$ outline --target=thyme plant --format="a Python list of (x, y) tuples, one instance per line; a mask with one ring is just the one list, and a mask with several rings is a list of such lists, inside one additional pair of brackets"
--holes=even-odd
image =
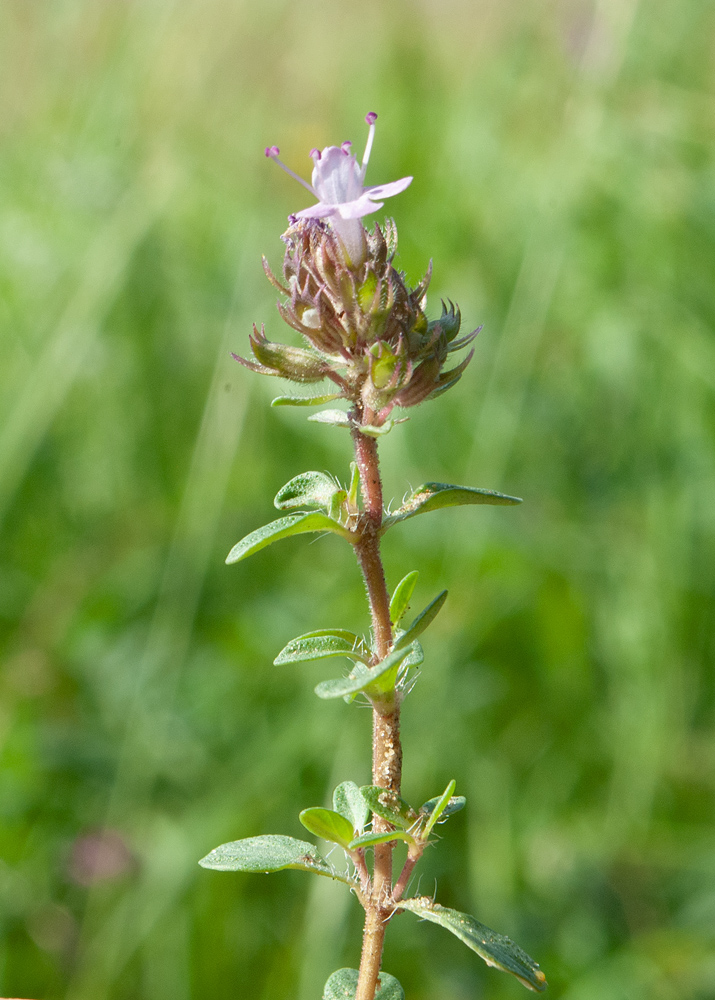
[[(424, 659), (419, 637), (442, 609), (448, 592), (439, 593), (414, 619), (405, 619), (419, 573), (411, 570), (389, 594), (381, 554), (381, 537), (395, 524), (444, 507), (471, 504), (517, 505), (520, 499), (489, 490), (430, 482), (416, 489), (396, 510), (385, 509), (378, 458), (378, 440), (405, 418), (393, 414), (439, 396), (458, 382), (474, 351), (450, 367), (450, 356), (468, 346), (479, 331), (460, 336), (459, 308), (443, 305), (440, 318), (429, 321), (423, 311), (430, 273), (413, 289), (393, 264), (398, 234), (392, 221), (367, 231), (361, 220), (408, 186), (412, 177), (381, 186), (363, 186), (377, 118), (370, 112), (367, 146), (360, 164), (346, 143), (310, 152), (314, 162), (311, 186), (281, 163), (277, 146), (265, 152), (318, 198), (316, 204), (289, 217), (282, 282), (263, 260), (267, 276), (281, 294), (279, 314), (307, 342), (303, 348), (271, 342), (254, 326), (250, 342), (254, 359), (235, 358), (253, 371), (309, 386), (329, 381), (331, 391), (275, 398), (273, 405), (313, 406), (345, 400), (348, 409), (324, 408), (308, 418), (348, 430), (355, 454), (347, 483), (315, 470), (296, 476), (279, 491), (274, 502), (284, 516), (250, 533), (235, 545), (225, 561), (233, 564), (284, 538), (310, 532), (333, 532), (353, 547), (366, 589), (371, 621), (369, 639), (340, 628), (324, 628), (295, 638), (275, 657), (276, 666), (341, 656), (351, 663), (348, 675), (321, 682), (315, 692), (322, 699), (366, 700), (373, 709), (372, 784), (362, 787), (347, 779), (334, 790), (332, 808), (306, 807), (299, 821), (314, 836), (337, 845), (346, 855), (343, 870), (321, 856), (312, 843), (281, 835), (258, 836), (221, 845), (199, 863), (220, 871), (272, 872), (291, 867), (341, 881), (356, 896), (365, 913), (360, 969), (341, 969), (331, 975), (324, 989), (324, 1000), (398, 1000), (405, 996), (399, 981), (381, 970), (385, 932), (393, 916), (403, 910), (445, 927), (492, 966), (511, 973), (530, 989), (541, 992), (547, 984), (539, 966), (507, 937), (495, 933), (470, 916), (434, 902), (430, 897), (408, 895), (412, 875), (439, 824), (466, 805), (451, 780), (442, 793), (414, 808), (401, 797), (400, 708)], [(406, 861), (393, 872), (393, 852), (398, 841), (407, 844)]]

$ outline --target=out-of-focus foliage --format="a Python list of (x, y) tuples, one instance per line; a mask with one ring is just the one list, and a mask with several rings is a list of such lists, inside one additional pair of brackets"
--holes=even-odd
[[(360, 909), (343, 886), (297, 873), (234, 876), (202, 870), (196, 862), (217, 844), (272, 832), (301, 837), (300, 808), (325, 804), (338, 781), (369, 782), (369, 713), (313, 695), (325, 665), (271, 665), (290, 637), (328, 625), (364, 631), (364, 600), (350, 548), (340, 537), (290, 539), (234, 567), (223, 566), (232, 543), (272, 517), (271, 499), (282, 483), (309, 468), (348, 477), (349, 438), (291, 408), (268, 408), (276, 386), (233, 363), (255, 321), (284, 336), (259, 256), (280, 267), (284, 220), (310, 198), (262, 155), (269, 143), (307, 177), (310, 147), (364, 138), (366, 111), (380, 113), (369, 183), (414, 173), (413, 185), (389, 206), (399, 224), (401, 265), (414, 281), (435, 258), (429, 313), (438, 316), (440, 296), (458, 301), (466, 324), (485, 323), (474, 360), (456, 390), (416, 410), (380, 444), (388, 492), (396, 501), (421, 481), (458, 482), (525, 497), (522, 507), (443, 510), (392, 529), (384, 541), (390, 587), (418, 566), (413, 612), (446, 586), (451, 596), (426, 638), (423, 672), (404, 709), (405, 798), (422, 802), (454, 778), (467, 803), (426, 859), (419, 889), (515, 938), (543, 965), (554, 995), (572, 1000), (705, 1000), (715, 994), (715, 691), (713, 679), (715, 296), (715, 8), (702, 0), (580, 0), (299, 3), (214, 0), (6, 0), (0, 7), (0, 587), (0, 993), (52, 1000), (315, 1000), (332, 970), (358, 964)], [(384, 961), (411, 1000), (501, 1000), (523, 994), (440, 929), (396, 917)]]

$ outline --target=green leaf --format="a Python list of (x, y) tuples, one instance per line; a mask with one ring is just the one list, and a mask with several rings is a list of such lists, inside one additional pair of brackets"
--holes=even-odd
[(414, 641), (411, 645), (412, 647), (412, 651), (405, 659), (400, 666), (399, 675), (403, 675), (408, 669), (420, 666), (424, 661), (424, 651), (419, 641)]
[(365, 280), (358, 285), (357, 292), (358, 303), (363, 312), (368, 312), (373, 304), (378, 287), (377, 275), (372, 271), (368, 271)]
[(333, 806), (335, 810), (348, 820), (352, 824), (353, 830), (362, 833), (369, 817), (369, 808), (357, 785), (351, 781), (346, 781), (337, 786), (333, 793)]
[(512, 974), (530, 989), (541, 993), (546, 987), (546, 979), (538, 964), (508, 938), (491, 930), (471, 916), (435, 903), (428, 897), (418, 897), (398, 902), (398, 908), (408, 910), (422, 918), (438, 924), (450, 931), (464, 943), (482, 957), (487, 964)]
[(407, 574), (398, 584), (391, 598), (390, 605), (390, 619), (393, 625), (397, 625), (407, 609), (419, 575), (419, 571), (415, 570)]
[(328, 514), (333, 520), (340, 521), (342, 512), (347, 499), (347, 490), (340, 488), (333, 493), (327, 511)]
[(382, 528), (383, 532), (394, 524), (422, 513), (446, 507), (475, 504), (512, 505), (521, 503), (522, 499), (494, 491), (439, 483), (427, 483), (415, 490), (399, 509), (384, 518)]
[(278, 666), (301, 662), (308, 662), (329, 657), (342, 656), (365, 663), (369, 662), (371, 651), (365, 648), (364, 642), (356, 635), (346, 630), (326, 629), (311, 632), (291, 640), (277, 656), (273, 664)]
[(381, 340), (376, 340), (368, 350), (371, 356), (370, 365), (370, 380), (375, 389), (384, 389), (390, 382), (396, 369), (400, 368), (400, 362), (388, 342)]
[(299, 816), (300, 821), (307, 830), (321, 839), (336, 843), (345, 849), (354, 837), (354, 829), (350, 821), (337, 812), (324, 808), (314, 807), (303, 810)]
[(349, 505), (354, 509), (357, 505), (358, 492), (360, 483), (360, 473), (356, 462), (350, 462), (351, 475), (351, 479), (347, 497)]
[(339, 427), (349, 428), (351, 423), (347, 412), (336, 409), (327, 409), (310, 415), (307, 421), (324, 423)]
[[(464, 808), (466, 804), (466, 798), (463, 796), (452, 796), (443, 810), (439, 822), (443, 822), (448, 817)], [(443, 796), (439, 796), (431, 799), (424, 803), (420, 808), (419, 813), (425, 815), (430, 815)]]
[(298, 382), (311, 383), (323, 381), (326, 376), (328, 368), (324, 360), (311, 350), (284, 344), (271, 342), (266, 339), (263, 326), (259, 332), (254, 324), (253, 335), (249, 337), (252, 351), (259, 365), (258, 369), (254, 364), (236, 355), (232, 356), (248, 367), (266, 374), (277, 376)]
[(372, 847), (378, 844), (390, 842), (397, 840), (402, 840), (412, 844), (416, 841), (413, 836), (402, 830), (395, 830), (383, 833), (374, 833), (370, 832), (362, 834), (350, 842), (349, 847), (351, 850), (361, 848)]
[[(359, 976), (358, 970), (352, 969), (340, 969), (331, 975), (325, 985), (324, 989), (323, 1000), (354, 1000), (356, 994)], [(405, 993), (398, 979), (382, 971), (379, 976), (377, 989), (375, 993), (375, 1000), (405, 1000)]]
[(406, 644), (411, 643), (430, 625), (441, 609), (447, 597), (448, 591), (444, 590), (415, 618), (406, 631), (400, 634), (396, 639), (394, 645), (395, 649), (403, 648)]
[(398, 419), (387, 420), (382, 424), (378, 426), (370, 425), (359, 425), (359, 429), (361, 433), (367, 436), (375, 438), (388, 434), (395, 425), (408, 421), (409, 417), (403, 417)]
[(303, 533), (320, 532), (334, 532), (352, 543), (354, 539), (350, 532), (328, 516), (318, 512), (288, 515), (258, 529), (246, 536), (233, 547), (226, 559), (226, 564), (233, 564), (255, 553), (279, 540)]
[(414, 647), (407, 647), (392, 652), (380, 663), (372, 667), (367, 667), (358, 663), (348, 676), (349, 677), (321, 682), (315, 689), (316, 694), (323, 699), (332, 699), (355, 694), (363, 690), (369, 697), (378, 697), (392, 689), (395, 683), (400, 664), (410, 654), (415, 652)]
[(383, 819), (404, 830), (408, 829), (413, 826), (419, 816), (412, 807), (392, 791), (373, 785), (362, 786), (360, 791), (372, 812)]
[(423, 839), (427, 839), (433, 827), (439, 820), (450, 801), (455, 788), (456, 783), (454, 778), (449, 784), (442, 795), (436, 800), (429, 819), (423, 829), (421, 835)]
[(322, 395), (300, 397), (288, 396), (280, 396), (273, 399), (271, 403), (273, 407), (289, 405), (296, 406), (304, 406), (321, 405), (342, 397), (340, 393), (330, 393)]
[(324, 473), (313, 471), (309, 471), (296, 476), (280, 489), (274, 500), (275, 507), (280, 510), (309, 509), (329, 509), (336, 493), (345, 492), (340, 485), (330, 476)]
[(296, 869), (314, 873), (340, 880), (349, 885), (353, 884), (352, 880), (341, 874), (319, 854), (313, 844), (282, 835), (266, 835), (241, 840), (220, 845), (199, 862), (202, 867), (220, 871), (232, 871), (268, 873), (286, 869)]

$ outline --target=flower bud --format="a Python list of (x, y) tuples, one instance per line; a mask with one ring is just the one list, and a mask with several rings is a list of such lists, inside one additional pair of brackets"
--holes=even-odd
[(258, 363), (243, 358), (234, 354), (235, 359), (250, 369), (265, 374), (282, 377), (296, 382), (307, 383), (321, 381), (327, 375), (328, 367), (323, 360), (310, 351), (268, 341), (265, 336), (262, 326), (260, 333), (254, 323), (253, 334), (249, 339), (253, 353)]

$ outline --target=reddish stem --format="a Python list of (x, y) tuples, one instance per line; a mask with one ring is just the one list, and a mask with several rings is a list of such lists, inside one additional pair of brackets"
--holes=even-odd
[(414, 868), (421, 856), (423, 851), (423, 846), (420, 846), (413, 855), (411, 848), (399, 878), (394, 887), (392, 895), (392, 899), (394, 903), (398, 903), (401, 899), (407, 887), (408, 882)]
[(359, 471), (364, 510), (360, 517), (356, 531), (360, 536), (355, 549), (367, 590), (370, 607), (375, 647), (375, 663), (387, 656), (392, 640), (392, 635), (389, 611), (389, 598), (381, 556), (379, 534), (383, 517), (383, 500), (376, 439), (364, 435), (355, 428), (352, 432), (356, 463)]
[[(380, 532), (383, 516), (383, 500), (376, 439), (362, 434), (356, 426), (352, 432), (356, 461), (360, 475), (361, 491), (364, 509), (358, 520), (356, 533), (360, 536), (355, 549), (366, 587), (371, 613), (375, 655), (374, 662), (380, 662), (390, 650), (392, 639), (388, 594), (380, 550)], [(374, 1000), (381, 964), (386, 924), (393, 912), (392, 855), (394, 843), (375, 845), (372, 888), (367, 904), (359, 977), (355, 1000)], [(372, 776), (374, 784), (400, 794), (402, 763), (399, 700), (394, 693), (379, 703), (373, 702), (373, 755)], [(377, 833), (392, 830), (391, 824), (375, 816), (373, 826)], [(369, 424), (371, 415), (358, 409), (353, 414), (357, 423)]]

